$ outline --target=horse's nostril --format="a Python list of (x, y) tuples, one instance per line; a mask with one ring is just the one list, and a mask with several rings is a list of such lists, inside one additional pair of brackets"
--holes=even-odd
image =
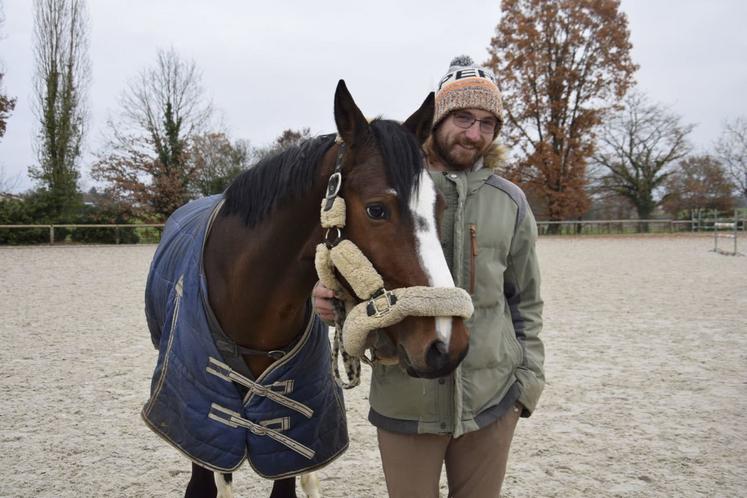
[(447, 347), (443, 341), (437, 340), (432, 343), (426, 354), (426, 363), (429, 368), (433, 370), (442, 370), (448, 363), (449, 359)]

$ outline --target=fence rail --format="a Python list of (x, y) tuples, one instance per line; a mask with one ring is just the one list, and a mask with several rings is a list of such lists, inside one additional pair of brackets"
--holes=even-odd
[(615, 234), (638, 233), (668, 233), (693, 231), (693, 223), (688, 220), (652, 219), (648, 220), (587, 220), (565, 221), (536, 221), (540, 235), (570, 235), (593, 234)]
[(158, 224), (28, 224), (6, 225), (0, 225), (0, 229), (31, 229), (48, 230), (49, 236), (49, 244), (52, 245), (55, 243), (55, 229), (68, 229), (72, 230), (79, 229), (85, 229), (102, 228), (115, 230), (116, 243), (119, 244), (120, 240), (119, 234), (121, 229), (156, 228), (164, 228), (164, 223)]
[(720, 229), (716, 226), (726, 221), (738, 231), (745, 231), (745, 225), (744, 220), (733, 218), (723, 218), (714, 220), (682, 220), (660, 219), (636, 220), (588, 220), (566, 221), (537, 221), (539, 235), (571, 235), (594, 234), (620, 234), (698, 232), (710, 232)]
[[(598, 235), (611, 234), (700, 232), (711, 232), (720, 230), (720, 225), (727, 223), (737, 231), (745, 231), (745, 220), (734, 218), (722, 218), (709, 220), (681, 220), (661, 219), (639, 220), (588, 220), (566, 221), (537, 221), (539, 235), (575, 235), (594, 234)], [(0, 225), (0, 230), (31, 229), (48, 230), (50, 245), (58, 242), (55, 237), (55, 229), (75, 230), (98, 228), (115, 229), (115, 243), (120, 243), (119, 231), (123, 229), (163, 228), (164, 224), (153, 223), (151, 224), (34, 224)]]

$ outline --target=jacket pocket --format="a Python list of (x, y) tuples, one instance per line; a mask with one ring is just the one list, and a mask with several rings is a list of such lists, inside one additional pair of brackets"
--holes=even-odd
[(478, 254), (477, 229), (476, 224), (469, 224), (470, 242), (469, 272), (469, 293), (474, 295), (476, 284), (476, 261)]

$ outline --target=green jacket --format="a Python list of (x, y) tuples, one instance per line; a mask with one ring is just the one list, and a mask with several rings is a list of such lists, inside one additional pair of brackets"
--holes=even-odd
[(540, 296), (540, 275), (535, 249), (537, 234), (536, 223), (523, 193), (517, 186), (495, 175), (492, 170), (484, 168), (473, 172), (431, 172), (437, 188), (445, 195), (448, 205), (441, 224), (442, 244), (456, 284), (471, 293), (475, 309), (473, 316), (465, 323), (470, 332), (469, 352), (458, 368), (447, 377), (436, 379), (410, 378), (399, 366), (375, 365), (372, 376), (369, 419), (377, 427), (399, 433), (449, 433), (456, 437), (483, 427), (500, 417), (518, 401), (524, 406), (523, 416), (529, 416), (536, 406), (544, 385), (544, 348), (539, 336), (542, 326), (543, 301)]

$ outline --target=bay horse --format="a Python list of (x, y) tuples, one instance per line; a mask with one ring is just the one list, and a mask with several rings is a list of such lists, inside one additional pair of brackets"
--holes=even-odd
[[(418, 286), (454, 287), (436, 232), (438, 197), (425, 165), (421, 147), (430, 134), (434, 109), (433, 93), (403, 124), (379, 118), (368, 123), (341, 79), (334, 95), (334, 114), (338, 138), (333, 135), (316, 137), (265, 160), (238, 176), (222, 195), (199, 199), (180, 208), (169, 218), (151, 266), (146, 287), (146, 318), (159, 356), (151, 386), (151, 396), (141, 412), (147, 425), (194, 462), (185, 497), (231, 496), (231, 473), (247, 459), (258, 474), (274, 480), (272, 498), (295, 497), (295, 476), (318, 469), (343, 453), (348, 443), (342, 392), (332, 375), (327, 331), (311, 308), (310, 294), (317, 279), (314, 262), (316, 245), (329, 238), (320, 225), (320, 204), (332, 188), (346, 199), (346, 232), (336, 234), (353, 242), (379, 272), (387, 289)], [(382, 330), (398, 350), (400, 363), (413, 376), (434, 378), (454, 370), (467, 352), (469, 337), (461, 317), (410, 316)]]

